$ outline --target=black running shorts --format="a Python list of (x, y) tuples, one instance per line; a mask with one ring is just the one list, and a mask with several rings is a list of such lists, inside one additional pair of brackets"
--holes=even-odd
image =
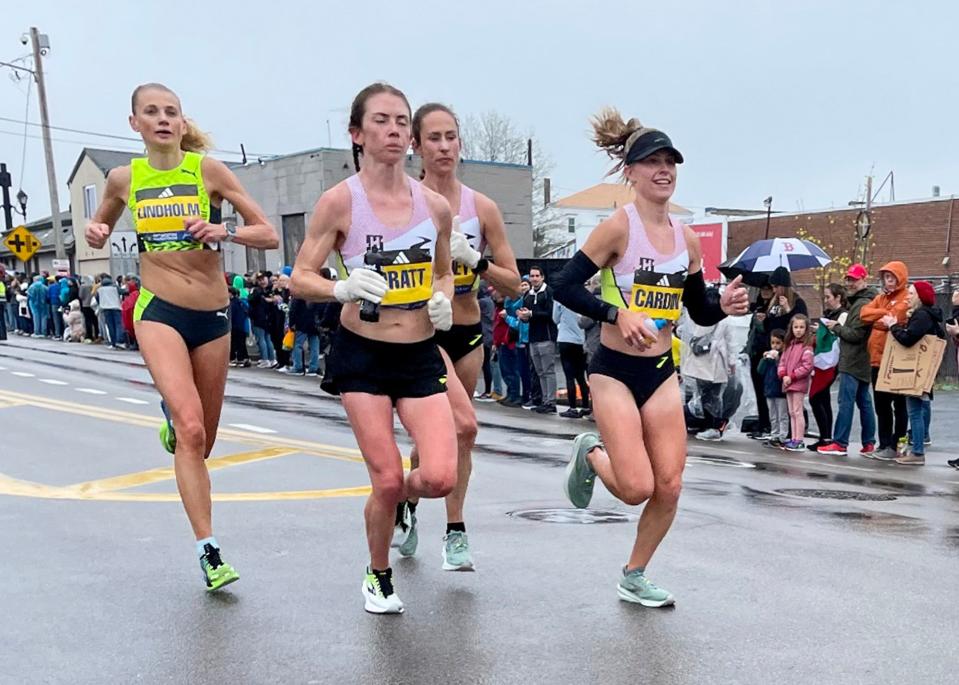
[(642, 407), (663, 383), (676, 373), (671, 350), (654, 357), (642, 357), (625, 354), (611, 349), (601, 344), (589, 363), (588, 375), (596, 374), (607, 376), (616, 379), (628, 387), (634, 397), (637, 407)]
[(389, 396), (394, 403), (401, 398), (419, 398), (445, 392), (447, 377), (446, 367), (436, 343), (432, 339), (411, 343), (401, 343), (378, 341), (361, 336), (340, 325), (334, 336), (327, 362), (327, 373), (321, 385), (322, 389), (333, 394), (357, 392)]
[(454, 364), (477, 348), (482, 347), (483, 337), (481, 322), (473, 324), (454, 325), (447, 331), (436, 331), (434, 337), (435, 343), (446, 352)]

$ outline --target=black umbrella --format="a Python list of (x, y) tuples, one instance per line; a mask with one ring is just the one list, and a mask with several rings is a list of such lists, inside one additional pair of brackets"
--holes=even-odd
[(733, 264), (737, 261), (737, 257), (726, 261), (719, 265), (719, 270), (727, 279), (732, 280), (739, 276), (743, 277), (743, 283), (746, 285), (759, 288), (768, 285), (770, 273), (750, 271)]

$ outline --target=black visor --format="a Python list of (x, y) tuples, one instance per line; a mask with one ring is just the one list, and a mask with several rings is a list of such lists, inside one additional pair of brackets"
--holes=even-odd
[(664, 132), (652, 130), (638, 137), (627, 152), (625, 163), (627, 166), (639, 161), (660, 150), (666, 149), (672, 152), (675, 156), (677, 163), (683, 163), (684, 159), (682, 155), (673, 145), (669, 137)]

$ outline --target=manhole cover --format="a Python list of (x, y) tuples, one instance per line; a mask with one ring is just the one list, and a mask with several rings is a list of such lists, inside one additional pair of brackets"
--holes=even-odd
[(897, 499), (896, 495), (870, 493), (842, 490), (802, 489), (779, 489), (775, 491), (780, 494), (822, 499), (866, 501), (893, 501)]
[(589, 509), (529, 509), (508, 512), (509, 516), (527, 519), (532, 521), (567, 524), (599, 524), (636, 522), (639, 517), (633, 514), (621, 512)]

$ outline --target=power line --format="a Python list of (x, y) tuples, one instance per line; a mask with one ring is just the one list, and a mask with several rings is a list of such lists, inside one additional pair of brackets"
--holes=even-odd
[[(42, 136), (0, 129), (0, 134), (33, 139), (42, 139)], [(50, 139), (56, 142), (79, 145), (88, 146), (96, 143), (92, 141), (73, 140), (69, 139), (52, 138)], [(142, 152), (143, 148), (135, 149), (126, 147), (122, 149), (126, 151), (137, 152)]]
[[(101, 133), (93, 131), (50, 125), (50, 129), (99, 137), (132, 142), (142, 143), (142, 139), (128, 136), (123, 136), (112, 134)], [(38, 123), (0, 116), (0, 121), (39, 127), (42, 125)], [(211, 151), (224, 154), (239, 156), (243, 156), (243, 152), (230, 150), (214, 148)], [(268, 157), (277, 156), (273, 153), (261, 153), (247, 152), (246, 154), (251, 157)]]

